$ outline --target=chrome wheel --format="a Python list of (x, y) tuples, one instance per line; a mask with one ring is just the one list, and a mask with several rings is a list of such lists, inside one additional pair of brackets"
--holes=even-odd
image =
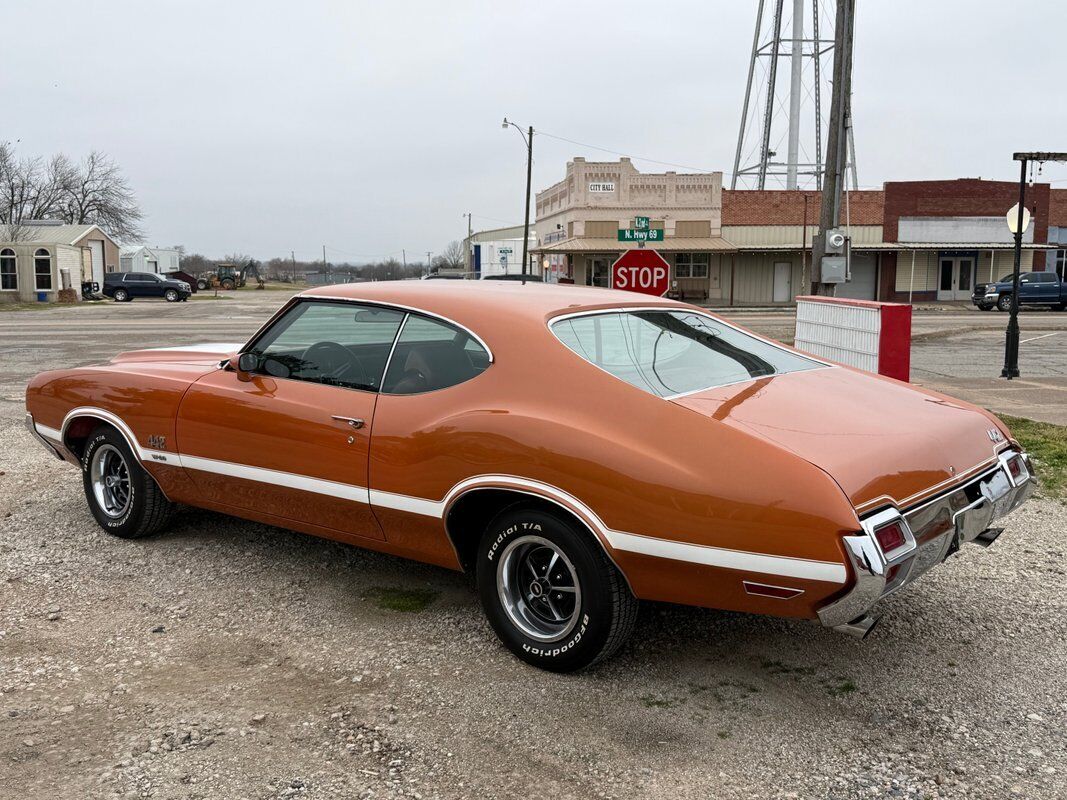
[(90, 478), (95, 500), (99, 508), (108, 516), (116, 519), (122, 517), (129, 507), (132, 496), (129, 469), (121, 452), (111, 444), (103, 444), (93, 454), (90, 466)]
[(530, 638), (548, 642), (563, 638), (575, 627), (581, 608), (581, 589), (576, 570), (567, 555), (553, 542), (538, 536), (521, 536), (509, 544), (502, 554), (497, 566), (497, 587), (501, 603), (511, 622)]

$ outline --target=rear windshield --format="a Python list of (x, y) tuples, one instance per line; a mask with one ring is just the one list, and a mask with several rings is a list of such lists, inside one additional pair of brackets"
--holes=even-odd
[(637, 387), (663, 398), (757, 378), (822, 367), (821, 363), (768, 343), (702, 314), (685, 311), (655, 311), (609, 312), (562, 319), (552, 324), (551, 329), (563, 344), (594, 365)]

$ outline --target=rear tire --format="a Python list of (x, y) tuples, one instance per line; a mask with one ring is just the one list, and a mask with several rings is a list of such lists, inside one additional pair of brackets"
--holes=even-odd
[(998, 310), (1005, 312), (1009, 312), (1011, 308), (1011, 294), (1003, 294), (998, 298), (997, 305)]
[(119, 537), (132, 539), (149, 535), (159, 530), (168, 522), (174, 507), (165, 497), (153, 478), (145, 471), (131, 451), (124, 437), (111, 425), (99, 425), (86, 441), (81, 461), (83, 473), (83, 487), (90, 510), (99, 525), (105, 532)]
[(476, 574), (479, 594), (486, 615), (501, 641), (521, 660), (547, 671), (566, 672), (581, 670), (613, 655), (632, 632), (639, 604), (620, 573), (592, 536), (562, 517), (539, 509), (518, 507), (507, 508), (490, 523), (479, 544)]
[(127, 291), (123, 289), (118, 289), (114, 292), (113, 299), (117, 302), (125, 302), (129, 300), (129, 295)]
[(234, 280), (226, 279), (221, 282), (221, 287), (225, 290), (233, 290), (236, 288)]

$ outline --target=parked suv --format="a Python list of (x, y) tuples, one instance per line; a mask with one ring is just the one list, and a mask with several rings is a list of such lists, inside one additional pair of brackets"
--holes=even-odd
[[(1019, 306), (1050, 306), (1060, 310), (1067, 308), (1067, 284), (1054, 272), (1024, 272), (1020, 274), (1019, 295)], [(986, 311), (996, 308), (1002, 311), (1010, 311), (1013, 276), (1009, 274), (994, 283), (976, 285), (972, 297), (972, 303), (981, 310)]]
[(120, 272), (105, 274), (103, 293), (118, 302), (126, 302), (138, 297), (161, 297), (170, 302), (185, 301), (192, 291), (189, 283), (152, 273)]

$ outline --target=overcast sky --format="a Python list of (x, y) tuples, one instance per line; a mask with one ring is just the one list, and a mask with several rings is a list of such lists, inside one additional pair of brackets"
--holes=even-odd
[[(565, 138), (648, 158), (728, 173), (732, 167), (756, 7), (755, 1), (623, 2), (288, 2), (206, 1), (10, 3), (3, 14), (0, 139), (16, 142), (22, 154), (107, 152), (123, 166), (145, 211), (149, 241), (215, 256), (237, 250), (265, 258), (295, 250), (299, 258), (320, 258), (324, 242), (331, 261), (359, 261), (407, 252), (410, 262), (466, 234), (465, 210), (473, 212), (476, 229), (522, 222), (525, 148), (516, 131), (500, 129), (503, 116)], [(877, 187), (884, 180), (964, 177), (1017, 178), (1010, 154), (1019, 149), (1067, 150), (1067, 105), (1062, 102), (1067, 5), (1061, 0), (1026, 0), (1012, 4), (987, 0), (858, 0), (854, 109), (860, 185)], [(547, 137), (535, 137), (534, 191), (559, 180), (570, 157), (611, 160), (614, 156)], [(1047, 168), (1045, 175), (1067, 188), (1067, 166)], [(637, 161), (645, 172), (666, 168)]]

